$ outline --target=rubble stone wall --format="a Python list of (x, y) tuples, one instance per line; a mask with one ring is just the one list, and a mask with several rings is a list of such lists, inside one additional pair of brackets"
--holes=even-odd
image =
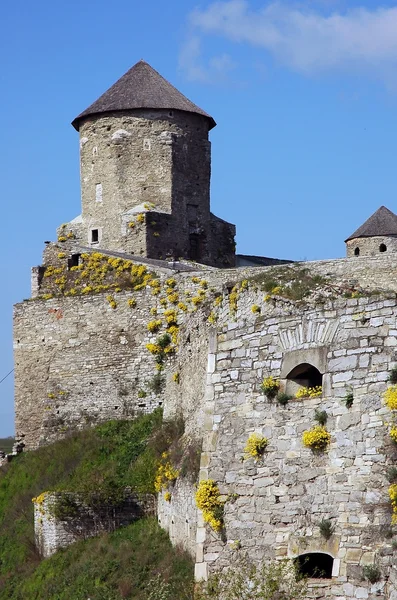
[[(389, 439), (388, 426), (393, 416), (382, 400), (390, 370), (397, 362), (397, 302), (394, 293), (380, 298), (335, 299), (319, 306), (272, 301), (257, 314), (251, 311), (252, 306), (259, 303), (258, 294), (254, 292), (242, 295), (235, 319), (230, 321), (227, 306), (221, 316), (216, 345), (208, 360), (209, 374), (207, 382), (201, 478), (216, 480), (225, 501), (225, 540), (204, 524), (201, 515), (198, 522), (196, 576), (206, 578), (210, 572), (227, 568), (239, 552), (247, 553), (253, 559), (295, 557), (306, 552), (329, 553), (334, 559), (332, 580), (312, 583), (312, 598), (396, 598), (396, 589), (389, 581), (395, 576), (392, 542), (387, 536), (391, 521), (391, 510), (388, 499), (387, 468), (396, 462), (397, 454), (395, 444)], [(267, 399), (261, 391), (261, 380), (270, 375), (281, 380), (282, 389), (287, 385), (286, 375), (290, 368), (317, 356), (324, 362), (322, 397), (302, 400), (291, 399), (285, 408)], [(331, 435), (331, 443), (325, 452), (314, 452), (302, 444), (302, 433), (315, 425), (314, 412), (316, 408), (327, 411), (327, 428)], [(256, 461), (243, 452), (249, 435), (255, 432), (268, 438), (269, 445), (262, 459)], [(382, 572), (382, 582), (373, 585), (362, 579), (363, 565), (378, 564)], [(318, 525), (322, 519), (330, 519), (336, 528), (334, 534), (328, 542), (321, 536)], [(348, 409), (342, 400), (350, 390), (355, 398), (352, 407)]]

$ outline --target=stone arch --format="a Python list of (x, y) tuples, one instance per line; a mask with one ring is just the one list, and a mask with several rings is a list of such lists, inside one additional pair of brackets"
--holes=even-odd
[(295, 351), (285, 354), (282, 365), (281, 372), (281, 378), (284, 382), (285, 391), (291, 395), (295, 395), (301, 386), (308, 387), (323, 386), (326, 381), (324, 374), (326, 370), (327, 351), (326, 347), (303, 350)]
[(357, 246), (354, 250), (354, 254), (355, 256), (359, 256), (360, 254), (360, 248), (358, 247)]
[(382, 253), (387, 251), (387, 247), (386, 244), (382, 243), (379, 246), (379, 252), (381, 252)]
[(287, 379), (301, 386), (310, 387), (322, 386), (322, 380), (323, 376), (321, 372), (313, 365), (309, 363), (301, 363), (293, 368), (287, 376)]
[(322, 552), (310, 552), (301, 554), (295, 558), (295, 563), (300, 574), (309, 578), (324, 579), (330, 579), (332, 578), (334, 563), (334, 558), (330, 554)]

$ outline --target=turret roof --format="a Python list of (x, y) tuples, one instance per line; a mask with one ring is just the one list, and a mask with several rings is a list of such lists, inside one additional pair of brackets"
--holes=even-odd
[(366, 237), (397, 235), (397, 215), (384, 206), (382, 206), (374, 213), (351, 235), (344, 242), (357, 238)]
[(81, 120), (88, 116), (111, 112), (145, 108), (152, 109), (162, 109), (179, 110), (198, 114), (208, 118), (210, 123), (210, 129), (216, 125), (214, 119), (187, 98), (173, 86), (145, 61), (141, 60), (128, 71), (97, 100), (77, 117), (73, 120), (72, 124), (78, 131)]

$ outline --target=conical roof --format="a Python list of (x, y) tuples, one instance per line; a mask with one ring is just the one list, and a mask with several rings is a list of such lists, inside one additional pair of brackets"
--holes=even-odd
[(395, 214), (384, 206), (382, 206), (374, 213), (350, 236), (344, 241), (346, 242), (352, 239), (363, 237), (385, 236), (392, 235), (397, 235), (397, 215)]
[(141, 60), (128, 71), (96, 101), (77, 117), (73, 120), (72, 124), (78, 131), (81, 120), (88, 116), (111, 112), (145, 108), (152, 109), (162, 109), (179, 110), (198, 114), (208, 118), (210, 122), (210, 129), (216, 125), (214, 119), (182, 94), (145, 61)]

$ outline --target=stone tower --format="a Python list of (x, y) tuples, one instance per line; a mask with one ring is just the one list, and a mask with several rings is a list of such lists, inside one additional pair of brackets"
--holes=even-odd
[(211, 161), (209, 132), (215, 125), (214, 119), (186, 98), (147, 63), (141, 60), (134, 66), (95, 102), (72, 122), (80, 136), (82, 214), (69, 224), (77, 240), (83, 245), (157, 259), (189, 259), (202, 263), (220, 267), (235, 266), (234, 238), (236, 228), (210, 213), (210, 181)]
[(345, 240), (346, 246), (347, 257), (362, 256), (376, 256), (383, 253), (397, 252), (397, 215), (382, 205), (375, 213), (348, 238)]

